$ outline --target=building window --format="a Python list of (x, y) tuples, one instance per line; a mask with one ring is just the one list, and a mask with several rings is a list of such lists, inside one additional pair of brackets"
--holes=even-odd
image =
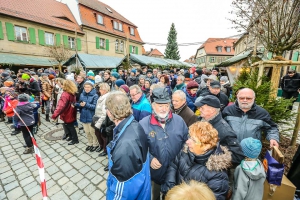
[(217, 46), (217, 50), (218, 52), (222, 52), (222, 46)]
[(115, 51), (119, 51), (119, 43), (118, 38), (115, 43)]
[(53, 45), (54, 43), (54, 34), (52, 33), (45, 32), (45, 44), (48, 45)]
[(119, 31), (123, 31), (122, 23), (119, 23)]
[(100, 48), (103, 48), (104, 50), (105, 46), (105, 39), (101, 38), (100, 39)]
[(119, 23), (115, 21), (113, 21), (113, 26), (115, 30), (123, 31), (122, 23)]
[(25, 27), (16, 26), (14, 27), (16, 36), (16, 40), (21, 41), (26, 41), (27, 43), (28, 39), (27, 30)]
[(71, 37), (68, 37), (68, 42), (70, 50), (71, 49), (75, 49), (75, 38)]
[(123, 52), (124, 50), (124, 42), (122, 40), (120, 43), (120, 51)]
[(134, 30), (134, 28), (130, 27), (130, 33), (131, 35), (135, 35)]
[(210, 61), (211, 63), (215, 63), (215, 57), (210, 57)]
[(225, 47), (226, 51), (227, 52), (231, 52), (231, 47)]
[(103, 17), (101, 15), (97, 15), (97, 22), (98, 24), (102, 24), (103, 26)]
[(132, 50), (131, 53), (134, 54), (135, 54), (135, 51), (136, 47), (134, 46), (132, 46)]

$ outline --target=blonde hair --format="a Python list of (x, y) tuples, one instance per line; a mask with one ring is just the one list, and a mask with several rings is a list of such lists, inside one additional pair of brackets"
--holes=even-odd
[(183, 183), (172, 188), (167, 194), (165, 200), (199, 200), (197, 199), (206, 200), (216, 200), (216, 199), (213, 192), (212, 191), (206, 184), (200, 182), (194, 181), (196, 180), (192, 180), (188, 183), (183, 182)]
[(97, 86), (99, 86), (99, 89), (105, 90), (107, 92), (111, 91), (110, 90), (110, 86), (106, 83), (102, 83), (104, 82), (101, 83)]
[(77, 91), (77, 87), (73, 81), (69, 80), (65, 80), (63, 84), (63, 90), (66, 92), (74, 95)]
[(65, 79), (61, 78), (56, 78), (55, 80), (57, 84), (59, 82), (62, 86), (64, 83)]
[(197, 143), (205, 144), (209, 144), (212, 146), (209, 148), (213, 148), (217, 146), (218, 138), (218, 131), (214, 128), (213, 128), (211, 124), (207, 122), (203, 122), (200, 121), (196, 122), (189, 127), (189, 134), (195, 136), (195, 139)]
[(115, 92), (111, 92), (107, 98), (105, 104), (106, 107), (110, 112), (115, 119), (121, 120), (128, 117), (128, 116), (132, 114), (131, 105), (129, 101), (129, 99), (125, 94), (120, 91), (113, 91)]

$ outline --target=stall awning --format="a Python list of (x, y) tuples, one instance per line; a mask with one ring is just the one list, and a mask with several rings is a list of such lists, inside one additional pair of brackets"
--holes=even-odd
[(251, 54), (253, 50), (248, 50), (250, 51), (246, 51), (236, 56), (230, 58), (224, 61), (217, 65), (215, 66), (218, 67), (225, 67), (230, 66), (246, 58), (251, 55)]
[(38, 66), (51, 66), (59, 64), (51, 58), (49, 57), (45, 57), (31, 56), (16, 54), (0, 53), (0, 64), (5, 65), (3, 64), (12, 65), (19, 65)]
[[(77, 55), (81, 65), (86, 68), (88, 69), (107, 68), (115, 68), (119, 66), (123, 61), (126, 57), (121, 58), (119, 57), (106, 56), (90, 54), (78, 53)], [(70, 58), (62, 65), (67, 66), (73, 65), (76, 63), (75, 54)]]
[(182, 66), (191, 67), (191, 65), (187, 63), (181, 61), (169, 59), (158, 58), (154, 57), (145, 56), (133, 54), (130, 54), (130, 61), (136, 63), (140, 65), (152, 65), (169, 66)]

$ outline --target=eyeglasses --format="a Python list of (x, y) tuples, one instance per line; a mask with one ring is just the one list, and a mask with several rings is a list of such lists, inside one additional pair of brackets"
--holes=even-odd
[(245, 100), (249, 101), (253, 99), (254, 98), (248, 97), (238, 97), (239, 100)]
[(188, 135), (188, 139), (191, 139), (195, 144), (200, 145), (201, 145), (201, 142), (200, 141), (196, 141), (194, 138), (193, 139), (189, 133)]
[(140, 93), (139, 91), (138, 93), (134, 94), (130, 94), (131, 97), (135, 97), (136, 95)]

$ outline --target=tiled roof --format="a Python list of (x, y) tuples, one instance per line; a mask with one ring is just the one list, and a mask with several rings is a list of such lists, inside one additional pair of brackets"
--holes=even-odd
[(148, 56), (153, 56), (151, 55), (158, 56), (164, 56), (164, 54), (162, 54), (159, 50), (155, 49), (151, 49), (153, 50), (149, 52)]
[[(237, 39), (231, 38), (208, 38), (205, 43), (201, 45), (199, 49), (204, 48), (206, 54), (221, 55), (234, 55), (234, 51), (233, 46), (234, 42), (238, 40)], [(217, 46), (221, 46), (222, 48), (222, 52), (218, 52), (217, 50)], [(231, 47), (231, 52), (226, 52), (225, 47)]]
[[(85, 2), (87, 5), (86, 0), (79, 0), (79, 10), (82, 24), (89, 27), (116, 35), (127, 38), (126, 37), (128, 36), (130, 40), (136, 41), (142, 43), (143, 43), (142, 39), (141, 39), (137, 29), (136, 26), (123, 17), (110, 7), (108, 8), (117, 16), (121, 22), (123, 22), (123, 31), (114, 30), (112, 20), (118, 18), (112, 17), (111, 18), (112, 13), (109, 14), (111, 15), (106, 15), (106, 14), (99, 11), (101, 6), (106, 5), (96, 0), (88, 0), (89, 4), (95, 5), (93, 6), (95, 7), (98, 3), (99, 5), (97, 9), (81, 4), (83, 3), (81, 2)], [(96, 15), (98, 14), (102, 14), (103, 18), (104, 25), (99, 24), (98, 25)], [(131, 35), (129, 31), (129, 27), (134, 27), (134, 35)], [(121, 20), (121, 16), (124, 20), (124, 21)]]
[(75, 31), (76, 27), (77, 32), (84, 33), (81, 30), (74, 17), (67, 5), (54, 0), (0, 0), (0, 14), (3, 14), (23, 19), (43, 24), (64, 29), (66, 30)]

